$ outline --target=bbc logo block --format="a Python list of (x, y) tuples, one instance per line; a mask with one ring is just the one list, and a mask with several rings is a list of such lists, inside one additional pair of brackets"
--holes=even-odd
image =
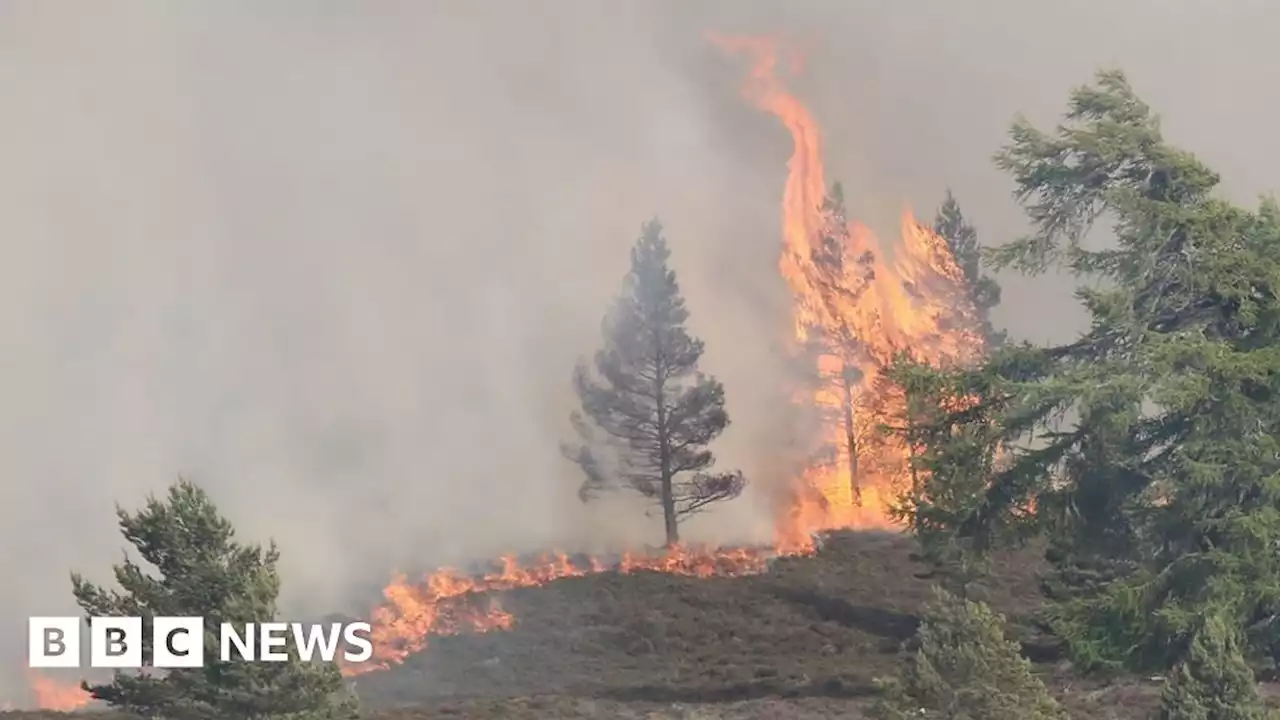
[[(361, 622), (344, 624), (311, 625), (300, 623), (267, 622), (238, 625), (223, 622), (220, 626), (218, 656), (223, 661), (288, 662), (292, 654), (288, 651), (291, 639), (296, 656), (305, 661), (316, 659), (331, 663), (340, 653), (344, 662), (354, 664), (370, 661), (373, 656), (370, 624)], [(143, 666), (144, 626), (142, 617), (91, 617), (88, 623), (88, 651), (90, 668), (139, 668)], [(206, 623), (202, 617), (154, 617), (151, 624), (150, 643), (151, 666), (158, 668), (198, 668), (205, 664)], [(82, 651), (81, 644), (83, 621), (77, 617), (31, 617), (29, 621), (29, 666), (33, 668), (72, 668), (81, 666)]]
[[(88, 625), (89, 667), (116, 668), (138, 668), (143, 666), (143, 621), (141, 617), (92, 617)], [(57, 668), (80, 667), (82, 619), (77, 617), (31, 617), (29, 621), (29, 666), (33, 668)], [(155, 617), (153, 623), (152, 666), (160, 668), (202, 667), (204, 660), (204, 622), (200, 617)]]
[(79, 668), (81, 660), (80, 639), (81, 619), (77, 617), (30, 617), (29, 622), (29, 666), (33, 668)]
[(121, 618), (103, 617), (90, 618), (89, 631), (90, 667), (128, 668), (142, 666), (142, 647), (140, 641), (142, 634), (142, 619), (126, 617)]

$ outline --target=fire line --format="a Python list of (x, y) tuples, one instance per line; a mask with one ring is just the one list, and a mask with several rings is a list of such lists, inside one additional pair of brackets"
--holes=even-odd
[(777, 512), (774, 548), (675, 548), (660, 556), (625, 555), (620, 563), (609, 567), (596, 558), (583, 567), (554, 552), (528, 567), (505, 557), (501, 571), (476, 577), (445, 568), (414, 584), (400, 575), (384, 590), (385, 603), (372, 614), (375, 651), (379, 662), (346, 669), (349, 675), (389, 666), (426, 647), (429, 636), (509, 629), (516, 620), (485, 593), (546, 584), (558, 578), (614, 570), (626, 573), (643, 570), (698, 576), (762, 573), (771, 556), (813, 553), (815, 532), (845, 528), (894, 529), (887, 509), (904, 474), (909, 453), (902, 441), (876, 431), (880, 424), (901, 410), (903, 399), (882, 381), (882, 369), (898, 351), (935, 364), (961, 362), (982, 352), (983, 346), (962, 273), (944, 240), (904, 210), (899, 237), (884, 244), (862, 223), (848, 222), (838, 251), (853, 269), (825, 286), (815, 283), (814, 252), (832, 223), (822, 207), (827, 193), (819, 126), (807, 108), (787, 90), (779, 71), (799, 71), (799, 56), (769, 38), (731, 38), (715, 36), (711, 40), (728, 54), (747, 56), (753, 63), (742, 94), (757, 108), (778, 117), (794, 141), (782, 201), (782, 252), (778, 268), (794, 294), (795, 333), (788, 341), (799, 351), (815, 342), (830, 349), (847, 340), (844, 351), (818, 353), (812, 371), (822, 381), (820, 389), (799, 394), (797, 400), (830, 416), (819, 443), (835, 451), (799, 470), (786, 503)]
[[(783, 75), (800, 71), (800, 56), (771, 38), (713, 36), (711, 40), (728, 55), (747, 57), (752, 62), (742, 94), (753, 106), (778, 118), (793, 141), (781, 205), (783, 245), (778, 268), (793, 294), (794, 334), (786, 339), (799, 358), (811, 358), (816, 388), (798, 389), (795, 401), (816, 411), (822, 422), (813, 460), (797, 471), (776, 516), (774, 545), (770, 548), (674, 548), (659, 556), (624, 554), (619, 562), (572, 563), (565, 554), (551, 553), (526, 566), (507, 556), (496, 571), (475, 577), (446, 567), (415, 583), (399, 575), (383, 590), (385, 602), (370, 614), (376, 661), (343, 668), (348, 677), (387, 667), (426, 647), (430, 637), (509, 629), (517, 620), (487, 593), (543, 585), (559, 578), (609, 571), (653, 571), (700, 577), (764, 572), (771, 557), (813, 553), (815, 533), (843, 528), (894, 529), (888, 508), (903, 479), (910, 450), (900, 440), (877, 431), (903, 409), (902, 397), (882, 381), (884, 367), (899, 351), (936, 365), (967, 361), (984, 351), (962, 273), (944, 240), (905, 210), (898, 236), (885, 243), (863, 224), (833, 217), (824, 207), (828, 192), (819, 124), (802, 102), (787, 90)], [(90, 700), (78, 686), (66, 686), (41, 676), (32, 676), (31, 685), (42, 709), (74, 709)], [(841, 272), (821, 271), (814, 259), (819, 252), (837, 253)], [(836, 247), (824, 247), (823, 238), (840, 237)]]

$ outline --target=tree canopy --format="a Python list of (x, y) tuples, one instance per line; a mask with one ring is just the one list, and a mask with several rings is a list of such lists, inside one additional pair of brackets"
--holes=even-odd
[(1068, 716), (1033, 672), (1030, 663), (1020, 655), (1018, 644), (1005, 636), (1003, 627), (1005, 619), (982, 603), (965, 600), (935, 588), (934, 598), (924, 609), (921, 625), (915, 639), (917, 650), (905, 663), (898, 677), (878, 679), (883, 694), (872, 709), (872, 716), (878, 720), (907, 720), (911, 718), (934, 720), (1065, 720)]
[[(1119, 71), (1105, 71), (1092, 84), (1074, 90), (1063, 124), (1047, 133), (1018, 118), (996, 163), (1012, 176), (1033, 232), (990, 252), (991, 265), (1034, 274), (1060, 269), (1081, 279), (1076, 295), (1091, 319), (1088, 329), (1072, 342), (1053, 346), (1009, 345), (972, 370), (948, 373), (912, 368), (922, 385), (973, 399), (962, 411), (939, 413), (923, 466), (937, 469), (945, 457), (993, 458), (990, 474), (965, 478), (977, 494), (958, 499), (944, 487), (962, 468), (936, 474), (907, 505), (911, 517), (941, 519), (942, 535), (982, 551), (1002, 541), (1045, 535), (1056, 572), (1046, 585), (1055, 603), (1053, 622), (1083, 667), (1170, 668), (1188, 660), (1189, 653), (1250, 651), (1274, 660), (1280, 647), (1274, 619), (1280, 606), (1280, 307), (1280, 208), (1270, 199), (1251, 211), (1214, 196), (1220, 178), (1196, 157), (1164, 140), (1158, 119)], [(1248, 643), (1204, 638), (1213, 616), (1232, 633), (1249, 627)], [(1096, 226), (1108, 223), (1113, 237), (1100, 244)]]
[[(860, 300), (874, 280), (875, 256), (869, 251), (853, 255), (843, 187), (835, 182), (821, 205), (821, 233), (812, 250), (809, 265), (810, 281), (822, 305), (818, 310), (823, 321), (809, 330), (806, 357), (817, 370), (813, 376), (814, 390), (838, 398), (838, 402), (819, 408), (818, 413), (823, 424), (839, 427), (838, 443), (824, 437), (812, 458), (816, 464), (833, 470), (842, 466), (848, 474), (851, 496), (861, 503), (860, 469), (862, 430), (867, 401), (862, 395), (863, 368), (874, 361), (864, 339), (860, 337), (855, 315)], [(835, 364), (818, 362), (820, 356), (835, 359)]]
[(984, 271), (980, 245), (976, 229), (967, 221), (952, 191), (948, 189), (944, 200), (935, 217), (933, 230), (946, 241), (963, 272), (971, 301), (981, 322), (981, 331), (988, 347), (997, 347), (1005, 341), (1005, 333), (995, 328), (990, 317), (991, 310), (1000, 303), (1002, 291), (998, 282)]
[[(171, 486), (164, 500), (151, 496), (142, 510), (132, 513), (118, 508), (119, 527), (140, 558), (159, 572), (153, 576), (129, 556), (113, 570), (120, 590), (100, 588), (76, 573), (71, 575), (76, 599), (87, 616), (142, 616), (145, 634), (151, 635), (151, 620), (157, 616), (202, 616), (206, 619), (205, 667), (168, 670), (158, 676), (145, 667), (139, 674), (117, 671), (110, 683), (83, 686), (95, 698), (142, 717), (178, 720), (223, 720), (229, 717), (300, 720), (335, 720), (357, 718), (355, 702), (344, 696), (341, 674), (334, 663), (306, 663), (296, 658), (284, 663), (221, 662), (218, 655), (220, 623), (261, 623), (275, 620), (280, 582), (276, 567), (280, 555), (273, 542), (267, 547), (238, 543), (233, 527), (201, 488), (185, 479)], [(143, 646), (143, 664), (151, 663), (150, 642)]]

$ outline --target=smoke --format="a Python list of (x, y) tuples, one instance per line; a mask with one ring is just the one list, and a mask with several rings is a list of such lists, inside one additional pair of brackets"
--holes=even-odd
[[(12, 0), (0, 6), (0, 339), (4, 555), (3, 644), (21, 665), (27, 615), (74, 612), (66, 572), (73, 567), (105, 582), (120, 550), (112, 504), (134, 507), (182, 473), (206, 485), (248, 539), (281, 543), (287, 604), (310, 612), (333, 608), (396, 568), (416, 569), (504, 551), (652, 538), (649, 525), (580, 507), (574, 494), (579, 478), (560, 457), (572, 362), (596, 346), (600, 316), (626, 268), (626, 252), (647, 217), (664, 218), (696, 332), (709, 344), (704, 366), (725, 381), (734, 425), (718, 447), (725, 462), (767, 479), (778, 414), (777, 351), (789, 300), (777, 274), (778, 204), (790, 142), (778, 123), (739, 98), (743, 67), (708, 45), (705, 32), (785, 34), (807, 50), (806, 74), (793, 84), (825, 127), (829, 173), (846, 184), (852, 214), (890, 231), (904, 202), (928, 217), (950, 184), (987, 243), (1011, 239), (1024, 229), (1007, 181), (989, 163), (1016, 111), (1052, 124), (1070, 88), (1107, 63), (1125, 67), (1141, 93), (1167, 116), (1167, 133), (1224, 173), (1230, 195), (1243, 202), (1275, 185), (1264, 173), (1280, 150), (1271, 120), (1280, 100), (1265, 54), (1280, 8), (1264, 0), (1063, 3), (1044, 1), (927, 2), (566, 0), (554, 3), (144, 3), (76, 6)], [(998, 320), (1017, 336), (1041, 340), (1071, 334), (1082, 319), (1069, 301), (1069, 282), (1007, 278)], [(710, 537), (752, 537), (768, 526), (755, 496), (697, 522)]]

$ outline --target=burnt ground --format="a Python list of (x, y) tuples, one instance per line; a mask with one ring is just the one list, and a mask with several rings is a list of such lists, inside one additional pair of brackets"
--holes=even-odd
[[(515, 695), (547, 693), (627, 700), (706, 702), (783, 695), (866, 695), (874, 676), (889, 670), (901, 643), (915, 632), (914, 612), (930, 595), (930, 581), (913, 577), (911, 545), (899, 537), (879, 534), (838, 536), (828, 541), (818, 557), (779, 559), (767, 574), (745, 577), (691, 578), (658, 573), (610, 574), (564, 579), (543, 587), (514, 590), (501, 595), (501, 606), (516, 617), (516, 626), (509, 632), (439, 638), (396, 670), (358, 680), (359, 696), (387, 704), (418, 701), (425, 696), (490, 696), (497, 692)], [(1021, 615), (1036, 599), (1018, 600), (1021, 587), (1035, 588), (1026, 571), (1005, 580), (1003, 571), (994, 593)]]
[[(912, 560), (913, 542), (900, 535), (846, 533), (831, 537), (816, 557), (779, 559), (768, 573), (751, 577), (698, 579), (652, 573), (608, 574), (559, 580), (546, 586), (503, 592), (500, 603), (518, 620), (511, 631), (438, 638), (399, 667), (357, 679), (355, 686), (364, 706), (379, 720), (423, 720), (430, 718), (594, 719), (611, 718), (712, 720), (857, 718), (871, 695), (873, 678), (891, 672), (900, 658), (902, 643), (915, 632), (919, 607), (930, 597), (931, 580), (920, 576), (925, 568)], [(1039, 606), (1036, 576), (1041, 567), (1038, 553), (1030, 550), (999, 557), (989, 578), (979, 594), (1010, 619), (1010, 628), (1076, 717), (1105, 720), (1149, 717), (1159, 699), (1159, 682), (1136, 681), (1100, 686), (1069, 676), (1053, 642), (1036, 634), (1032, 620)], [(37, 720), (58, 714), (0, 713), (7, 720)]]

